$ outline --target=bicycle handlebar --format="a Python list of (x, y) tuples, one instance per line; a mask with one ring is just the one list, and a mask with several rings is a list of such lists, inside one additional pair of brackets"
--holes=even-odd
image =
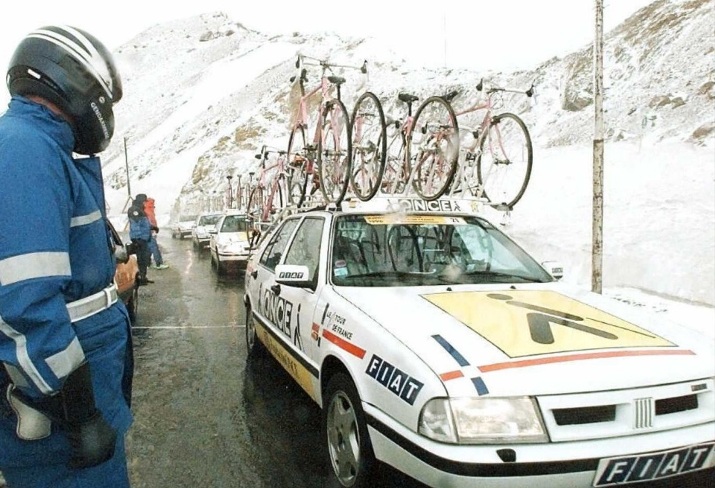
[(268, 158), (269, 154), (276, 154), (283, 155), (287, 154), (287, 150), (279, 149), (265, 145), (263, 145), (260, 153), (255, 155), (255, 159), (264, 160)]
[[(367, 60), (364, 60), (363, 64), (360, 66), (337, 64), (338, 63), (331, 63), (327, 60), (317, 58), (301, 54), (299, 54), (294, 67), (299, 68), (304, 65), (320, 66), (324, 69), (330, 69), (335, 67), (340, 68), (344, 68), (360, 70), (362, 74), (367, 74)], [(305, 60), (310, 60), (310, 62), (305, 62)]]
[[(534, 86), (533, 81), (531, 85), (527, 90), (522, 89), (506, 88), (494, 86), (488, 87), (486, 90), (488, 94), (499, 92), (503, 92), (524, 94), (531, 98), (534, 94)], [(484, 88), (484, 81), (482, 78), (476, 86), (476, 89), (481, 92)]]

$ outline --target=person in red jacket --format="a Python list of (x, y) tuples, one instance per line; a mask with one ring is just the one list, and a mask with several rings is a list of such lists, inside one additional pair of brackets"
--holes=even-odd
[(144, 211), (150, 222), (152, 231), (152, 236), (149, 242), (149, 248), (155, 264), (151, 267), (155, 269), (165, 269), (169, 267), (168, 265), (164, 263), (158, 244), (156, 240), (156, 235), (159, 230), (155, 214), (155, 199), (148, 197), (144, 204)]

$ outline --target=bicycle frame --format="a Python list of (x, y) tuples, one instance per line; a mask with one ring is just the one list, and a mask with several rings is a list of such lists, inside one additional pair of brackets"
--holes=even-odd
[[(402, 158), (398, 162), (399, 166), (406, 174), (406, 185), (410, 184), (412, 177), (412, 168), (410, 162), (410, 147), (414, 123), (414, 117), (412, 113), (412, 107), (410, 103), (408, 106), (408, 114), (402, 122), (399, 128), (388, 142), (387, 149), (388, 158), (385, 165), (385, 174), (387, 175), (388, 171), (394, 171), (393, 180), (383, 177), (383, 183), (381, 186), (382, 193), (395, 194), (401, 179), (397, 170), (390, 162), (394, 160), (389, 157), (391, 149), (395, 143), (402, 145)], [(384, 181), (391, 185), (391, 187), (384, 184)]]
[[(285, 158), (285, 151), (270, 151), (264, 146), (260, 155), (261, 162), (256, 185), (253, 189), (259, 189), (263, 191), (267, 191), (267, 198), (264, 198), (262, 211), (260, 217), (260, 221), (268, 221), (273, 205), (273, 200), (277, 191), (281, 175), (285, 180), (287, 177)], [(266, 166), (268, 155), (272, 152), (278, 153), (278, 157), (275, 163)], [(268, 175), (273, 169), (277, 169), (274, 175), (268, 180)]]

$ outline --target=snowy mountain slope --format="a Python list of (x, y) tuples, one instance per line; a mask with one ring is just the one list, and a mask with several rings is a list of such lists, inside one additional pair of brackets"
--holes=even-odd
[[(535, 147), (534, 179), (512, 218), (511, 233), (539, 254), (564, 260), (574, 281), (589, 283), (591, 147), (593, 125), (591, 46), (565, 57), (549, 59), (533, 71), (506, 73), (460, 69), (409, 69), (402, 59), (372, 39), (342, 38), (334, 34), (306, 35), (295, 33), (270, 37), (246, 28), (219, 12), (156, 26), (120, 48), (116, 53), (124, 75), (125, 97), (117, 107), (117, 136), (104, 156), (110, 214), (120, 214), (127, 199), (124, 138), (133, 194), (144, 192), (154, 196), (164, 223), (181, 210), (196, 212), (224, 194), (228, 176), (243, 176), (257, 165), (253, 155), (264, 144), (287, 148), (294, 93), (289, 78), (296, 73), (294, 64), (297, 53), (358, 66), (368, 59), (368, 78), (353, 70), (336, 70), (348, 79), (342, 97), (350, 111), (354, 99), (367, 88), (380, 96), (387, 114), (402, 114), (396, 95), (405, 90), (423, 98), (457, 89), (464, 93), (454, 103), (464, 107), (477, 96), (474, 87), (481, 77), (508, 86), (528, 88), (534, 82), (536, 100), (514, 95), (503, 100), (503, 109), (522, 115), (531, 131)], [(635, 286), (698, 302), (715, 304), (715, 277), (712, 254), (715, 247), (712, 153), (715, 142), (715, 39), (712, 4), (706, 0), (659, 0), (635, 13), (605, 37), (605, 99), (607, 138), (607, 210), (605, 275), (609, 286)], [(662, 252), (669, 256), (685, 254), (687, 258), (669, 261), (673, 283), (655, 283), (644, 269), (653, 264), (652, 251), (667, 233), (667, 224), (694, 244), (684, 252), (671, 237)], [(543, 245), (544, 236), (560, 236), (560, 244)], [(309, 68), (309, 86), (318, 80), (320, 70)], [(651, 225), (644, 215), (660, 214), (658, 225)], [(656, 164), (641, 163), (645, 157), (658, 160)]]

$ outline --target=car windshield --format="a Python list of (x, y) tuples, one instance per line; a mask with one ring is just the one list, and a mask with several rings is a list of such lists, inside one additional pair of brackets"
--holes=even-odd
[(220, 218), (222, 214), (217, 214), (213, 215), (205, 215), (200, 217), (198, 223), (198, 225), (203, 226), (211, 226), (216, 224)]
[(224, 233), (227, 232), (247, 232), (248, 229), (246, 217), (245, 215), (230, 215), (225, 217), (221, 226), (220, 232)]
[(182, 216), (179, 218), (179, 222), (187, 222), (194, 223), (197, 217), (196, 215), (189, 215), (185, 216)]
[(481, 218), (469, 216), (451, 216), (428, 214), (378, 214), (374, 215), (343, 215), (336, 219), (331, 258), (331, 274), (333, 283), (338, 286), (415, 286), (447, 284), (520, 283), (553, 281), (552, 277), (532, 258), (503, 233)]

